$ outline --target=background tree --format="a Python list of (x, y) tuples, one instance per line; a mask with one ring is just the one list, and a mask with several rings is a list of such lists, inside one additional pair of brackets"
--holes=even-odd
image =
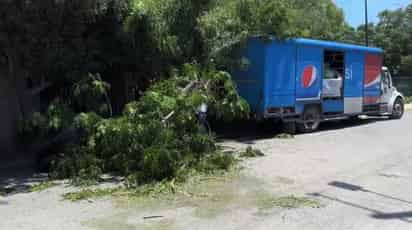
[[(411, 62), (412, 46), (411, 42), (412, 36), (412, 3), (406, 7), (407, 8), (394, 10), (393, 11), (387, 10), (384, 11), (379, 14), (379, 21), (376, 25), (370, 24), (369, 26), (369, 30), (371, 41), (371, 45), (383, 48), (385, 51), (385, 65), (389, 66), (394, 75), (408, 75), (412, 74), (411, 68)], [(357, 28), (357, 37), (354, 42), (362, 44), (364, 36), (365, 26), (363, 25)]]

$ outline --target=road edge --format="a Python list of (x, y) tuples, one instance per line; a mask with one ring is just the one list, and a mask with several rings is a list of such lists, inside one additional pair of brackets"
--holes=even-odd
[(410, 111), (412, 111), (412, 103), (408, 104), (405, 105), (405, 110)]

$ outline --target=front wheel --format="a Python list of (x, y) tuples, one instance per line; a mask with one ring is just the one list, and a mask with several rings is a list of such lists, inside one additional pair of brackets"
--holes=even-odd
[(297, 123), (297, 127), (300, 132), (306, 133), (313, 132), (317, 130), (320, 124), (321, 118), (320, 112), (319, 108), (315, 106), (311, 106), (306, 109), (305, 110), (302, 116), (302, 120)]
[(398, 119), (402, 118), (402, 117), (404, 113), (404, 104), (403, 99), (399, 97), (399, 98), (396, 99), (393, 106), (391, 118), (394, 119)]

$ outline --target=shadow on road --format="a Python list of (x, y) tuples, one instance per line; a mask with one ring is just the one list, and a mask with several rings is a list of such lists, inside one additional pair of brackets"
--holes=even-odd
[(212, 124), (212, 128), (217, 136), (218, 140), (233, 140), (244, 143), (249, 144), (253, 144), (254, 141), (259, 140), (273, 138), (278, 134), (282, 132), (282, 124), (271, 121), (267, 121), (260, 123), (253, 120), (248, 120), (246, 121), (238, 121), (230, 123), (222, 124)]
[(410, 201), (395, 197), (377, 192), (372, 191), (360, 186), (338, 181), (332, 181), (334, 182), (330, 182), (328, 185), (343, 189), (349, 190), (352, 191), (358, 191), (372, 194), (388, 199), (390, 199), (405, 203), (410, 204), (412, 204), (412, 201)]
[(32, 170), (28, 169), (19, 169), (21, 170), (13, 169), (8, 170), (4, 169), (1, 171), (0, 182), (0, 192), (6, 196), (22, 193), (26, 193), (30, 191), (31, 185), (47, 180), (48, 176), (45, 174), (35, 174)]
[[(370, 215), (374, 218), (379, 219), (400, 219), (404, 220), (406, 218), (412, 218), (412, 211), (407, 211), (409, 212), (403, 212), (385, 213), (378, 213)], [(411, 223), (412, 223), (412, 221), (407, 221)]]
[[(371, 208), (335, 197), (330, 196), (320, 193), (311, 193), (307, 195), (309, 195), (326, 199), (350, 206), (356, 208), (368, 211), (372, 213), (370, 216), (376, 219), (381, 219), (385, 220), (390, 219), (398, 219), (405, 222), (412, 223), (412, 220), (407, 218), (412, 218), (412, 211), (402, 212), (394, 212), (390, 213), (375, 209)], [(338, 188), (354, 192), (361, 192), (373, 194), (384, 198), (393, 200), (408, 204), (412, 204), (412, 202), (407, 200), (369, 190), (361, 186), (355, 185), (349, 183), (337, 181), (331, 181), (328, 185)]]
[[(281, 122), (276, 122), (268, 120), (260, 123), (253, 120), (246, 121), (241, 121), (233, 122), (229, 124), (212, 124), (212, 128), (215, 132), (219, 140), (234, 140), (242, 143), (249, 144), (253, 144), (257, 140), (273, 138), (277, 135), (283, 133), (283, 128)], [(343, 129), (366, 125), (377, 122), (389, 120), (384, 117), (368, 117), (370, 118), (362, 119), (350, 120), (332, 121), (321, 123), (318, 133), (319, 132), (335, 130)], [(299, 135), (306, 135), (304, 134), (296, 134)]]
[(336, 130), (349, 128), (366, 125), (371, 124), (377, 122), (381, 122), (388, 121), (388, 117), (367, 117), (369, 118), (364, 118), (345, 120), (321, 123), (320, 128), (319, 126), (319, 131), (323, 131)]

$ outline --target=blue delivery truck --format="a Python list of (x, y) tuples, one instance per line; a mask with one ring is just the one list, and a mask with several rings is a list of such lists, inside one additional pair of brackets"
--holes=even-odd
[(393, 87), (390, 71), (383, 64), (383, 49), (340, 43), (300, 38), (282, 41), (257, 37), (249, 39), (240, 56), (242, 65), (232, 72), (233, 78), (238, 88), (239, 93), (249, 104), (254, 115), (258, 119), (278, 119), (289, 125), (296, 126), (300, 132), (314, 132), (322, 121), (339, 120), (352, 118), (362, 115), (384, 115), (396, 119), (400, 119), (404, 112), (404, 96)]

